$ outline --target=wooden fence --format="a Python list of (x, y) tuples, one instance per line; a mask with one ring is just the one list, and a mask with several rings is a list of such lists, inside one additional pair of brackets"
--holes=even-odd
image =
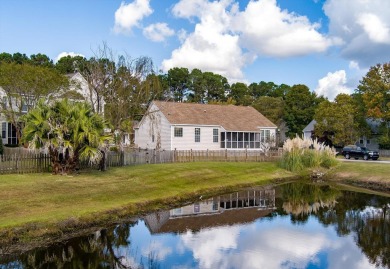
[(29, 153), (24, 153), (22, 154), (0, 155), (0, 174), (28, 173), (32, 173), (49, 172), (50, 170), (50, 160), (49, 156), (45, 154)]
[[(210, 161), (223, 162), (257, 162), (274, 161), (280, 158), (282, 151), (281, 149), (270, 150), (266, 153), (258, 150), (206, 150), (202, 151), (188, 150), (176, 150), (172, 151), (143, 149), (136, 149), (136, 150), (117, 152), (108, 152), (106, 156), (106, 168), (145, 164), (154, 164), (178, 162), (206, 162)], [(33, 152), (24, 150), (17, 153), (0, 156), (0, 174), (21, 173), (30, 173), (51, 172), (51, 166), (50, 157), (46, 154)], [(80, 166), (81, 169), (90, 168), (97, 168), (84, 161)]]

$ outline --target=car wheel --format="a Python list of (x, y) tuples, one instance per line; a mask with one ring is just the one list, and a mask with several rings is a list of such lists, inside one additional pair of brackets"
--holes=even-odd
[(357, 160), (360, 158), (356, 157), (353, 159)]
[(369, 158), (368, 155), (364, 155), (363, 159), (366, 160), (370, 159)]
[(345, 157), (346, 159), (350, 159), (350, 155), (348, 154), (346, 154)]
[(373, 158), (373, 160), (378, 160), (378, 158)]

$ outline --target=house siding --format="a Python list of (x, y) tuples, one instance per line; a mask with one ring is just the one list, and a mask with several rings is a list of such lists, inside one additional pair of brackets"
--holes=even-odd
[[(172, 149), (188, 150), (192, 149), (193, 150), (205, 150), (207, 149), (212, 150), (216, 150), (220, 149), (220, 136), (221, 128), (217, 126), (188, 125), (172, 125), (171, 131), (172, 139)], [(174, 137), (174, 131), (175, 127), (183, 128), (183, 137)], [(200, 128), (200, 142), (195, 142), (195, 128)], [(213, 129), (218, 129), (218, 142), (213, 142)]]
[[(139, 125), (139, 128), (135, 130), (135, 143), (138, 147), (142, 148), (155, 149), (155, 148), (169, 150), (171, 149), (171, 125), (162, 113), (158, 109), (154, 104), (148, 111), (146, 117), (145, 115)], [(154, 137), (154, 143), (153, 140), (153, 135)]]

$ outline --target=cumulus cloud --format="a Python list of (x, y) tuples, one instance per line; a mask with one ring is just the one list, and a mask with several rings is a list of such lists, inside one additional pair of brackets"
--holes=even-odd
[(78, 53), (72, 52), (62, 52), (56, 57), (55, 62), (56, 62), (63, 57), (69, 56), (73, 57), (78, 56), (86, 57), (83, 55)]
[(348, 87), (347, 86), (347, 78), (345, 70), (340, 70), (333, 73), (329, 72), (326, 76), (318, 81), (318, 85), (315, 91), (318, 95), (322, 95), (327, 98), (331, 101), (333, 101), (336, 96), (341, 93), (345, 93), (350, 94), (352, 93), (352, 89)]
[(228, 0), (215, 1), (201, 0), (182, 0), (172, 7), (172, 14), (177, 17), (187, 19), (194, 23), (194, 31), (181, 36), (181, 46), (172, 52), (170, 59), (165, 59), (162, 64), (162, 69), (166, 71), (173, 67), (182, 66), (191, 69), (196, 68), (221, 74), (226, 77), (232, 82), (243, 80), (243, 68), (254, 61), (257, 57), (262, 56), (290, 57), (326, 51), (335, 41), (319, 33), (320, 23), (311, 23), (307, 17), (298, 15), (281, 9), (277, 4), (276, 0), (266, 0), (250, 1), (244, 10), (240, 11), (238, 1)]
[(310, 22), (307, 17), (298, 15), (281, 9), (277, 5), (276, 0), (261, 0), (259, 1), (250, 1), (247, 6), (244, 12), (240, 12), (234, 19), (232, 25), (237, 32), (242, 33), (240, 37), (243, 46), (259, 54), (268, 56), (287, 57), (296, 56), (325, 51), (334, 42), (319, 33), (320, 24)]
[(352, 69), (360, 70), (360, 68), (358, 62), (354, 61), (350, 61), (349, 64), (349, 68)]
[(170, 29), (166, 23), (155, 23), (157, 24), (152, 24), (145, 28), (144, 27), (143, 33), (147, 38), (155, 42), (161, 42), (165, 41), (166, 38), (171, 36), (175, 34), (175, 30)]
[(114, 32), (117, 33), (130, 33), (132, 30), (132, 28), (138, 26), (140, 22), (143, 18), (148, 16), (154, 12), (150, 6), (150, 0), (136, 0), (131, 3), (127, 4), (123, 1), (120, 6), (117, 11), (116, 9), (115, 15), (115, 19)]
[(352, 5), (350, 0), (327, 0), (324, 6), (325, 13), (329, 18), (329, 35), (342, 39), (345, 43), (341, 47), (341, 54), (344, 58), (358, 62), (361, 67), (367, 67), (389, 60), (383, 58), (383, 55), (390, 55), (390, 17), (387, 15), (390, 14), (390, 1), (386, 0), (355, 0)]
[(243, 53), (239, 43), (239, 36), (231, 33), (228, 29), (230, 24), (231, 16), (228, 9), (231, 5), (230, 1), (211, 2), (198, 0), (194, 1), (183, 0), (173, 7), (173, 12), (175, 16), (186, 18), (195, 16), (199, 18), (200, 22), (196, 24), (194, 32), (181, 35), (182, 45), (173, 51), (170, 59), (165, 59), (162, 64), (163, 71), (166, 71), (174, 67), (186, 67), (190, 69), (198, 68), (204, 71), (211, 71), (222, 75), (233, 81), (243, 80), (242, 68), (250, 61), (251, 55)]
[(371, 41), (375, 43), (382, 43), (389, 44), (390, 42), (390, 38), (389, 27), (382, 22), (380, 18), (376, 15), (371, 13), (367, 13), (360, 15), (360, 16), (357, 21), (358, 24), (361, 25)]

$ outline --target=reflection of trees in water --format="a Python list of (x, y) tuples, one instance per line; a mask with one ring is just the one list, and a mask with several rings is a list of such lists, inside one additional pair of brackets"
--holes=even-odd
[[(129, 257), (134, 256), (126, 252), (126, 256), (122, 256), (119, 249), (123, 247), (129, 251), (131, 242), (129, 241), (130, 233), (130, 228), (137, 223), (127, 223), (121, 224), (111, 229), (106, 229), (99, 231), (92, 235), (81, 238), (77, 238), (70, 240), (66, 243), (58, 244), (46, 249), (39, 249), (27, 254), (21, 255), (19, 261), (20, 267), (27, 268), (143, 268), (142, 261), (138, 264), (133, 261), (128, 260)], [(148, 261), (148, 268), (157, 268), (156, 260), (151, 253)]]
[(390, 198), (353, 192), (342, 192), (328, 186), (323, 186), (301, 183), (294, 183), (282, 186), (283, 203), (282, 207), (285, 213), (291, 214), (291, 219), (293, 223), (303, 223), (307, 221), (310, 215), (315, 216), (322, 223), (326, 226), (331, 225), (335, 225), (337, 234), (342, 237), (354, 232), (356, 245), (363, 251), (371, 263), (376, 265), (390, 268)]
[(283, 201), (282, 208), (287, 214), (291, 214), (291, 220), (294, 222), (306, 222), (310, 214), (315, 214), (320, 210), (324, 208), (333, 208), (336, 204), (336, 199), (341, 193), (339, 190), (325, 186), (303, 183), (294, 183), (292, 184), (288, 184), (281, 186)]
[(378, 266), (390, 267), (390, 219), (389, 198), (352, 192), (346, 192), (338, 200), (337, 204), (333, 209), (326, 212), (321, 212), (318, 215), (319, 220), (326, 225), (333, 224), (335, 225), (337, 233), (341, 236), (350, 234), (352, 231), (355, 235), (355, 242), (367, 256), (370, 262)]

